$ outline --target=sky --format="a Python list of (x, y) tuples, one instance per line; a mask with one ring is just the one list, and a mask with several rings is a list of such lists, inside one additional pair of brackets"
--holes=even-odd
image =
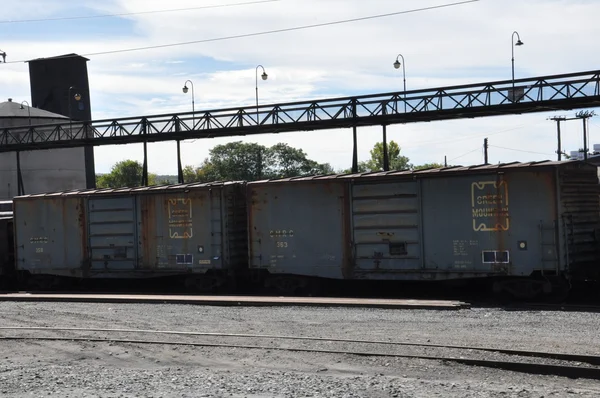
[[(295, 31), (137, 51), (87, 56), (93, 120), (191, 111), (192, 92), (182, 93), (185, 80), (193, 81), (195, 110), (254, 105), (256, 66), (263, 65), (269, 77), (259, 81), (259, 99), (261, 104), (396, 91), (402, 90), (402, 69), (392, 67), (398, 54), (404, 55), (407, 90), (511, 79), (512, 31), (517, 31), (524, 45), (515, 48), (515, 78), (523, 78), (600, 69), (600, 53), (598, 49), (600, 0), (481, 0), (461, 5)], [(460, 0), (173, 0), (168, 2), (156, 0), (4, 0), (0, 21), (0, 50), (6, 52), (8, 64), (0, 64), (0, 100), (30, 101), (28, 64), (24, 60), (73, 53), (82, 54), (210, 39), (399, 12), (452, 3)], [(483, 139), (488, 137), (490, 163), (556, 159), (556, 123), (547, 119), (554, 116), (573, 117), (576, 111), (569, 111), (387, 126), (388, 140), (396, 141), (414, 165), (433, 162), (466, 165), (483, 163)], [(182, 164), (199, 166), (214, 145), (241, 140), (270, 146), (281, 141), (304, 150), (310, 159), (329, 163), (337, 170), (351, 167), (353, 133), (347, 129), (182, 141)], [(107, 173), (113, 164), (124, 159), (144, 160), (141, 144), (95, 147), (96, 173)], [(149, 171), (160, 174), (176, 174), (176, 146), (174, 142), (148, 144)], [(380, 126), (358, 128), (358, 161), (367, 160), (374, 144), (382, 139)], [(563, 148), (567, 153), (582, 147), (582, 122), (570, 121), (562, 124)], [(589, 146), (600, 142), (600, 116), (589, 120)]]

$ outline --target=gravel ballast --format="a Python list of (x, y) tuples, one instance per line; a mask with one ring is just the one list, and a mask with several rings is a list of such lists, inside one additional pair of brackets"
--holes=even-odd
[[(438, 361), (249, 349), (97, 342), (53, 341), (6, 341), (0, 341), (3, 360), (0, 366), (0, 396), (129, 397), (371, 397), (523, 397), (600, 396), (600, 387), (598, 381), (523, 374)], [(529, 311), (505, 311), (494, 309), (475, 309), (452, 311), (275, 307), (210, 307), (183, 305), (53, 303), (18, 303), (2, 302), (0, 306), (1, 326), (17, 326), (115, 328), (282, 335), (463, 345), (598, 355), (600, 315), (588, 313)], [(197, 337), (97, 332), (87, 336), (98, 338), (124, 338), (148, 340), (188, 341), (316, 348), (427, 354), (423, 348), (403, 348), (357, 344), (238, 338)], [(86, 333), (65, 331), (53, 332), (1, 330), (0, 336), (32, 336), (83, 337)], [(502, 356), (478, 353), (482, 359), (507, 359)], [(448, 350), (449, 357), (462, 353)], [(445, 352), (437, 350), (428, 354), (439, 355)]]

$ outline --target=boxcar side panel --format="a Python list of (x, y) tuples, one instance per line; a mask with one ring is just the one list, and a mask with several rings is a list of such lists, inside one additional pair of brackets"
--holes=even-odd
[(345, 251), (347, 239), (345, 231), (346, 217), (345, 204), (347, 200), (345, 183), (337, 181), (309, 182), (248, 184), (249, 240), (249, 255), (251, 268), (266, 268), (272, 273), (284, 273), (335, 278), (341, 278), (349, 274), (346, 268), (352, 264)]
[(448, 178), (422, 179), (425, 254), (425, 268), (437, 272), (439, 278), (496, 275), (529, 275), (535, 271), (555, 272), (559, 266), (558, 260), (556, 189), (553, 171), (534, 172), (522, 171), (504, 173)]
[(82, 198), (68, 198), (56, 197), (54, 198), (38, 198), (34, 200), (26, 199), (14, 201), (15, 224), (16, 268), (22, 271), (28, 271), (34, 274), (45, 273), (67, 276), (81, 276), (87, 273), (89, 266), (86, 262), (86, 230), (85, 221), (86, 209)]
[(221, 188), (215, 187), (210, 191), (206, 189), (196, 189), (186, 193), (180, 192), (160, 194), (146, 194), (138, 196), (139, 208), (139, 268), (147, 273), (155, 272), (160, 273), (193, 271), (198, 272), (205, 272), (209, 269), (219, 269), (223, 267), (222, 244)]

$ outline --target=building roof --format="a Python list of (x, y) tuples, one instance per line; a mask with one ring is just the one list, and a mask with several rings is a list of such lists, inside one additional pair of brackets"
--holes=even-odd
[(511, 170), (525, 171), (546, 168), (550, 168), (574, 166), (577, 164), (581, 167), (596, 168), (591, 163), (577, 160), (561, 161), (555, 161), (545, 160), (534, 162), (516, 162), (495, 164), (464, 166), (454, 166), (438, 168), (433, 168), (417, 170), (408, 170), (371, 172), (363, 173), (337, 174), (296, 177), (264, 180), (249, 182), (249, 184), (277, 183), (284, 182), (307, 181), (341, 179), (357, 179), (399, 177), (431, 177), (461, 174), (502, 172)]
[(41, 58), (38, 58), (27, 61), (28, 62), (34, 62), (50, 60), (57, 60), (65, 58), (80, 58), (86, 61), (89, 61), (89, 59), (74, 53), (69, 53), (71, 54), (66, 54), (57, 56)]
[(13, 102), (11, 98), (9, 98), (8, 101), (0, 103), (0, 118), (29, 118), (27, 117), (35, 118), (68, 119), (66, 116), (54, 113), (44, 110), (38, 108), (30, 107), (25, 104), (22, 104), (17, 102)]
[(14, 198), (16, 200), (30, 198), (46, 197), (51, 198), (60, 196), (65, 197), (95, 196), (104, 195), (123, 195), (141, 193), (157, 193), (184, 192), (196, 189), (202, 190), (214, 187), (220, 187), (245, 183), (242, 181), (231, 181), (225, 182), (217, 181), (217, 182), (162, 185), (143, 187), (121, 188), (86, 189), (80, 189), (67, 191), (47, 193), (31, 194), (19, 196)]

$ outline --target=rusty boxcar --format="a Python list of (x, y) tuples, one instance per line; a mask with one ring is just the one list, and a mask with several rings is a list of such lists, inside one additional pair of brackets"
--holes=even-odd
[(187, 275), (186, 285), (202, 289), (209, 289), (224, 283), (230, 273), (247, 265), (246, 203), (243, 183), (232, 182), (228, 183), (188, 184), (152, 187), (86, 190), (20, 196), (14, 199), (16, 271), (29, 275), (31, 280), (46, 288), (60, 277), (93, 278), (141, 278), (174, 275)]
[(559, 162), (546, 161), (423, 170), (291, 178), (248, 183), (249, 268), (268, 271), (272, 285), (289, 292), (307, 285), (313, 277), (346, 280), (452, 280), (472, 278), (488, 278), (495, 281), (494, 288), (521, 297), (549, 291), (570, 278), (598, 274), (599, 265), (600, 212), (597, 167), (578, 161)]

